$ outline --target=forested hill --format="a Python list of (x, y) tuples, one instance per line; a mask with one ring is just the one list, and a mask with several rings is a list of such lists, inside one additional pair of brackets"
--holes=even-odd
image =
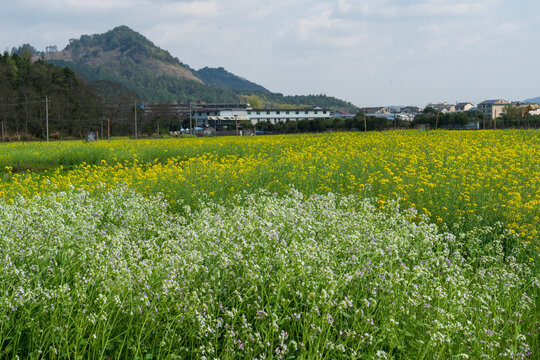
[[(284, 96), (278, 93), (271, 93), (262, 86), (231, 73), (221, 67), (217, 68), (206, 68), (196, 71), (153, 43), (142, 35), (125, 26), (120, 26), (103, 34), (83, 35), (78, 39), (71, 39), (66, 48), (61, 51), (34, 52), (37, 57), (42, 57), (47, 61), (56, 65), (70, 68), (89, 81), (111, 81), (120, 83), (128, 89), (135, 92), (146, 102), (176, 101), (233, 102), (243, 102), (248, 96), (256, 94), (262, 99), (264, 105), (286, 104), (312, 106), (317, 106), (354, 112), (358, 110), (353, 104), (326, 95), (308, 96)], [(34, 49), (28, 45), (22, 45), (28, 48)], [(11, 52), (17, 52), (16, 48)]]
[(198, 77), (203, 80), (206, 84), (220, 86), (218, 87), (240, 90), (250, 92), (269, 92), (266, 88), (229, 72), (222, 67), (216, 68), (211, 68), (205, 67), (197, 71)]
[[(143, 70), (147, 72), (151, 72), (153, 76), (167, 75), (181, 79), (186, 79), (201, 83), (203, 82), (186, 66), (167, 52), (154, 45), (150, 40), (126, 26), (120, 26), (103, 34), (89, 35), (82, 35), (79, 40), (71, 39), (69, 44), (63, 51), (46, 54), (46, 60), (61, 60), (79, 65), (87, 65), (98, 68), (107, 67), (123, 76), (136, 76), (133, 70)], [(134, 67), (130, 63), (140, 66)]]

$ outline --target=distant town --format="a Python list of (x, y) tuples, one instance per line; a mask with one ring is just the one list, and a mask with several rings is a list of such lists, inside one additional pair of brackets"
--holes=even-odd
[[(157, 117), (163, 120), (171, 118), (183, 119), (182, 123), (187, 125), (175, 133), (192, 132), (210, 135), (221, 130), (258, 128), (256, 129), (284, 130), (284, 124), (312, 122), (319, 120), (353, 119), (364, 117), (370, 118), (370, 127), (365, 120), (365, 130), (384, 129), (384, 120), (390, 121), (391, 125), (386, 126), (410, 127), (414, 122), (417, 128), (425, 129), (430, 127), (430, 119), (435, 121), (435, 127), (455, 129), (478, 129), (485, 128), (487, 120), (489, 127), (497, 127), (496, 123), (510, 111), (522, 118), (527, 118), (531, 116), (540, 115), (540, 104), (525, 102), (512, 102), (502, 99), (484, 100), (476, 105), (470, 102), (463, 102), (452, 104), (447, 102), (427, 104), (424, 108), (414, 106), (392, 107), (368, 107), (360, 108), (358, 113), (354, 114), (340, 110), (334, 110), (318, 107), (298, 107), (256, 108), (251, 107), (249, 103), (243, 104), (207, 104), (203, 103), (185, 104), (151, 104), (139, 106), (143, 114), (143, 123), (153, 123)], [(297, 125), (288, 126), (289, 130), (298, 130)], [(374, 128), (373, 123), (379, 119), (379, 127)], [(517, 126), (530, 127), (530, 123)], [(503, 120), (501, 127), (508, 127)], [(306, 130), (324, 130), (311, 128)], [(326, 128), (334, 128), (327, 124)], [(362, 129), (361, 123), (357, 128)]]
[(495, 99), (493, 100), (486, 100), (479, 103), (475, 106), (472, 102), (462, 102), (454, 104), (449, 104), (448, 102), (436, 103), (430, 103), (424, 108), (420, 108), (415, 106), (395, 107), (374, 107), (362, 108), (360, 109), (368, 115), (384, 117), (389, 117), (396, 116), (404, 120), (412, 121), (416, 115), (420, 114), (426, 108), (431, 108), (443, 114), (467, 111), (479, 111), (490, 119), (494, 119), (500, 117), (505, 114), (508, 107), (514, 107), (522, 111), (523, 115), (540, 115), (540, 105), (535, 103), (521, 102), (510, 102), (503, 99)]

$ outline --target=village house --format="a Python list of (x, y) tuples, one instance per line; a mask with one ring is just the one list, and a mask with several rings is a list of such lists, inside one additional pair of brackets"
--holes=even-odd
[(472, 103), (468, 102), (460, 102), (455, 105), (455, 111), (458, 112), (468, 111), (475, 107), (474, 106)]
[(331, 117), (336, 118), (345, 118), (343, 119), (350, 118), (354, 118), (355, 116), (355, 115), (345, 111), (339, 110), (335, 110), (337, 111), (332, 112)]
[(382, 115), (387, 115), (391, 114), (391, 112), (389, 108), (383, 107), (365, 107), (360, 109), (360, 111), (361, 111), (367, 115), (373, 116)]
[(496, 99), (494, 100), (486, 100), (478, 104), (478, 110), (482, 112), (485, 116), (491, 119), (494, 119), (501, 116), (505, 111), (505, 107), (511, 103), (503, 99)]
[(406, 106), (402, 108), (401, 109), (401, 113), (404, 114), (413, 115), (413, 116), (421, 113), (422, 111), (423, 110), (418, 107), (414, 106)]
[(433, 108), (441, 113), (445, 114), (448, 113), (452, 113), (456, 111), (455, 105), (449, 104), (446, 102), (442, 102), (444, 103), (438, 103), (434, 104), (430, 103), (425, 107), (429, 107)]

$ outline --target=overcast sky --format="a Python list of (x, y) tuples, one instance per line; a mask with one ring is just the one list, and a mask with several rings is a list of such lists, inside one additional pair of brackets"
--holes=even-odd
[(127, 25), (193, 68), (222, 66), (232, 72), (264, 86), (272, 91), (287, 94), (325, 94), (345, 99), (359, 106), (396, 105), (425, 105), (430, 102), (480, 101), (495, 98), (518, 100), (540, 96), (540, 0), (220, 0), (4, 0), (0, 14), (0, 43), (2, 50), (29, 43), (41, 51), (49, 44), (63, 49), (71, 38), (78, 38), (83, 34), (103, 33), (119, 25)]

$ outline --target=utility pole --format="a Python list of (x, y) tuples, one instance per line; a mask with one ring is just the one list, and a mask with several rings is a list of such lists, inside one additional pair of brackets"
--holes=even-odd
[(436, 122), (436, 126), (435, 128), (437, 131), (438, 127), (439, 115), (439, 110), (437, 110)]
[(180, 134), (182, 134), (183, 124), (182, 116), (180, 115), (182, 110), (182, 108), (181, 99), (179, 98), (177, 102), (178, 106), (177, 111), (176, 115), (177, 114), (179, 122), (179, 128)]
[(135, 125), (134, 123), (135, 127), (135, 138), (137, 141), (137, 104), (135, 99), (134, 105), (135, 105), (134, 111), (135, 111), (134, 119)]
[(5, 140), (5, 131), (4, 122), (2, 119), (1, 126), (1, 130), (2, 142), (6, 141)]
[(364, 131), (367, 132), (367, 124), (366, 117), (366, 113), (365, 108), (363, 112), (364, 127)]
[(108, 118), (108, 122), (107, 126), (108, 132), (108, 137), (107, 135), (108, 139), (108, 142), (110, 142), (110, 118)]
[(48, 97), (46, 94), (46, 101), (45, 99), (46, 107), (46, 140), (48, 143), (49, 139), (49, 129), (48, 112)]
[(191, 100), (188, 100), (189, 111), (189, 115), (190, 131), (190, 135), (193, 135), (192, 123), (192, 119), (191, 104)]

